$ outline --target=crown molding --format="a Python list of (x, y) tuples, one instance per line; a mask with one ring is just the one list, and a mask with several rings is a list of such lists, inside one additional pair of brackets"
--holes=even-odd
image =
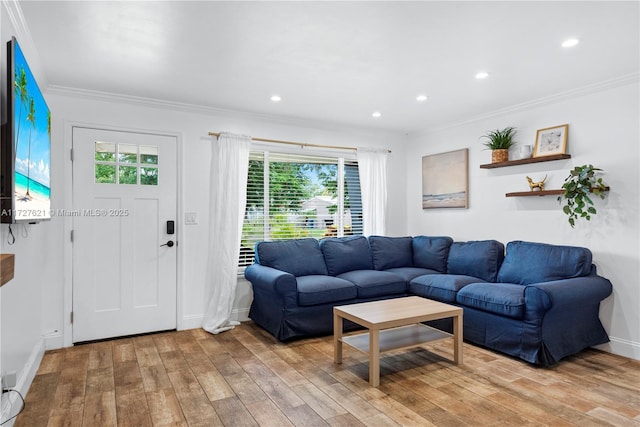
[(49, 80), (42, 64), (25, 19), (18, 0), (3, 0), (2, 4), (5, 11), (13, 28), (13, 34), (17, 39), (24, 54), (28, 61), (31, 71), (36, 78), (41, 88), (48, 88)]
[(338, 131), (368, 135), (378, 135), (383, 134), (396, 138), (404, 134), (403, 132), (384, 129), (376, 129), (368, 127), (362, 127), (345, 124), (287, 116), (258, 113), (249, 111), (229, 109), (220, 107), (199, 105), (158, 99), (91, 90), (55, 85), (49, 85), (47, 89), (48, 94), (124, 104), (186, 112), (207, 115), (213, 115), (237, 118), (242, 117), (253, 120), (328, 131)]
[(477, 116), (439, 126), (430, 127), (414, 132), (407, 133), (399, 131), (394, 131), (352, 126), (327, 122), (276, 115), (265, 114), (246, 111), (199, 105), (121, 94), (53, 85), (47, 87), (47, 93), (64, 96), (141, 106), (208, 115), (214, 115), (232, 117), (239, 117), (272, 123), (323, 130), (350, 132), (362, 134), (386, 134), (390, 136), (417, 137), (426, 134), (448, 130), (496, 117), (505, 115), (559, 102), (563, 100), (575, 98), (602, 91), (640, 82), (640, 73), (636, 72), (555, 94), (550, 96), (539, 98), (505, 108), (493, 111)]
[(18, 0), (3, 0), (2, 3), (12, 25), (17, 37), (25, 41), (21, 43), (26, 45), (28, 41), (32, 46), (33, 43), (28, 27), (25, 20), (20, 6)]
[(535, 99), (508, 107), (496, 110), (477, 116), (471, 118), (453, 122), (444, 125), (427, 128), (414, 133), (410, 134), (411, 138), (424, 135), (453, 129), (481, 121), (491, 118), (528, 110), (539, 107), (556, 103), (565, 100), (572, 99), (599, 92), (640, 82), (640, 72), (635, 72), (614, 78), (562, 92), (545, 97)]

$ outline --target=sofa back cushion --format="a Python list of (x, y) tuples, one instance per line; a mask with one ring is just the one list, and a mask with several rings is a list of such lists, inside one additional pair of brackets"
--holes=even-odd
[(373, 269), (373, 264), (368, 241), (364, 236), (352, 236), (348, 237), (323, 239), (320, 243), (320, 247), (322, 251), (329, 275), (335, 276), (350, 271), (358, 270)]
[(450, 248), (453, 242), (452, 237), (442, 236), (417, 236), (412, 239), (413, 259), (413, 263), (414, 267), (429, 269), (444, 273), (447, 269), (447, 261)]
[(447, 273), (454, 274), (472, 276), (482, 279), (488, 282), (496, 282), (499, 270), (504, 258), (504, 245), (500, 242), (493, 240), (486, 240), (484, 241), (454, 242), (450, 247), (447, 265)]
[(527, 285), (535, 283), (585, 276), (590, 274), (592, 263), (592, 254), (589, 249), (581, 247), (563, 246), (521, 241), (512, 241), (507, 244), (506, 256), (498, 275), (499, 282)]
[(395, 237), (369, 236), (369, 242), (374, 269), (379, 270), (384, 270), (392, 268), (409, 267), (413, 267), (412, 237)]
[(257, 243), (255, 249), (256, 263), (287, 272), (295, 276), (318, 275), (326, 275), (327, 271), (322, 253), (317, 240), (312, 238), (307, 238), (303, 239), (297, 239), (263, 242)]

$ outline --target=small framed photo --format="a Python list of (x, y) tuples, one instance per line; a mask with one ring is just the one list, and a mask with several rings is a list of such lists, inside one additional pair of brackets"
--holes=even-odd
[(533, 155), (533, 157), (538, 157), (562, 154), (566, 153), (567, 138), (568, 130), (568, 124), (561, 125), (537, 130), (535, 145)]

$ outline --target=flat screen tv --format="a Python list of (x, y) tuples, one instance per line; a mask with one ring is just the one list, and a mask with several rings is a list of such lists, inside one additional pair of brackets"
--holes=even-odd
[(50, 161), (51, 155), (50, 111), (16, 39), (12, 38), (7, 44), (7, 85), (6, 102), (7, 120), (3, 127), (2, 143), (0, 149), (0, 184), (1, 198), (0, 223), (13, 223), (22, 221), (35, 222), (51, 219)]

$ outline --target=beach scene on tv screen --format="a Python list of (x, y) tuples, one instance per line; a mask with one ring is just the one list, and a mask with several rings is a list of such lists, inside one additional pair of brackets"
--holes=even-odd
[(40, 91), (21, 50), (16, 42), (14, 46), (14, 104), (13, 113), (15, 154), (15, 181), (14, 185), (15, 197), (15, 220), (33, 220), (50, 218), (50, 149), (51, 145), (50, 128), (50, 111)]

